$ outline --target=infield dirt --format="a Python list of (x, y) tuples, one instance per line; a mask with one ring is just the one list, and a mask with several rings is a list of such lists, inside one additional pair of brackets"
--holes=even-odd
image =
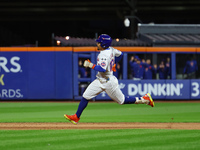
[(79, 123), (78, 125), (74, 125), (70, 123), (0, 123), (0, 130), (52, 130), (71, 129), (174, 129), (193, 130), (200, 130), (200, 123)]

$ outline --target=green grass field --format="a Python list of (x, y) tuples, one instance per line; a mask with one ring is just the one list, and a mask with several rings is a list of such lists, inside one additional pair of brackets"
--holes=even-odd
[[(78, 150), (90, 149), (101, 150), (99, 149), (110, 150), (114, 149), (127, 150), (135, 149), (144, 150), (176, 150), (174, 149), (196, 150), (200, 150), (200, 130), (183, 130), (161, 129), (131, 129), (109, 130), (79, 130), (75, 129), (73, 130), (20, 130), (16, 131), (8, 130), (0, 130), (0, 150), (59, 150), (80, 149)], [(154, 108), (144, 105), (119, 105), (115, 103), (89, 103), (81, 118), (80, 123), (83, 122), (200, 122), (200, 103), (157, 103)], [(64, 113), (71, 114), (75, 113), (79, 103), (38, 103), (0, 103), (0, 122), (66, 122), (63, 116)]]
[[(80, 122), (200, 122), (200, 103), (156, 103), (156, 106), (153, 108), (149, 106), (143, 105), (120, 105), (116, 103), (89, 103), (82, 116)], [(0, 103), (0, 122), (64, 122), (67, 120), (63, 119), (63, 114), (73, 114), (77, 111), (78, 103)]]

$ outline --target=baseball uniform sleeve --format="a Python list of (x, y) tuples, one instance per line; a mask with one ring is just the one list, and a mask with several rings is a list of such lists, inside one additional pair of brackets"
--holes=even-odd
[(121, 51), (121, 55), (117, 57), (115, 57), (115, 61), (116, 65), (122, 58), (123, 54)]
[(116, 49), (114, 49), (114, 51), (115, 57), (119, 57), (122, 53), (122, 52)]
[(94, 68), (94, 70), (101, 72), (105, 72), (106, 70), (101, 67), (102, 66), (96, 65)]

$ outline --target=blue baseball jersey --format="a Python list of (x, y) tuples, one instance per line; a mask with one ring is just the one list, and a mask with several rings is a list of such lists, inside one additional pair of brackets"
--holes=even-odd
[(146, 64), (145, 64), (144, 68), (145, 66), (144, 73), (144, 79), (152, 79), (153, 78), (153, 74), (157, 73), (156, 72), (156, 70), (152, 65)]
[(166, 67), (162, 68), (158, 67), (159, 79), (166, 79), (167, 77), (167, 68)]
[(144, 68), (142, 64), (143, 63), (138, 64), (135, 62), (130, 62), (131, 69), (132, 75), (134, 78), (138, 78), (143, 79), (144, 73)]
[(198, 70), (198, 68), (196, 60), (191, 60), (193, 61), (188, 61), (186, 62), (186, 66), (184, 68), (184, 73), (188, 74), (194, 72)]

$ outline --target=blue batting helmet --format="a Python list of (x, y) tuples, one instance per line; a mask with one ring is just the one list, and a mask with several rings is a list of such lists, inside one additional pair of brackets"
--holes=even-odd
[(101, 43), (101, 47), (106, 48), (110, 46), (112, 41), (112, 39), (109, 35), (105, 34), (101, 34), (96, 41), (96, 42)]

